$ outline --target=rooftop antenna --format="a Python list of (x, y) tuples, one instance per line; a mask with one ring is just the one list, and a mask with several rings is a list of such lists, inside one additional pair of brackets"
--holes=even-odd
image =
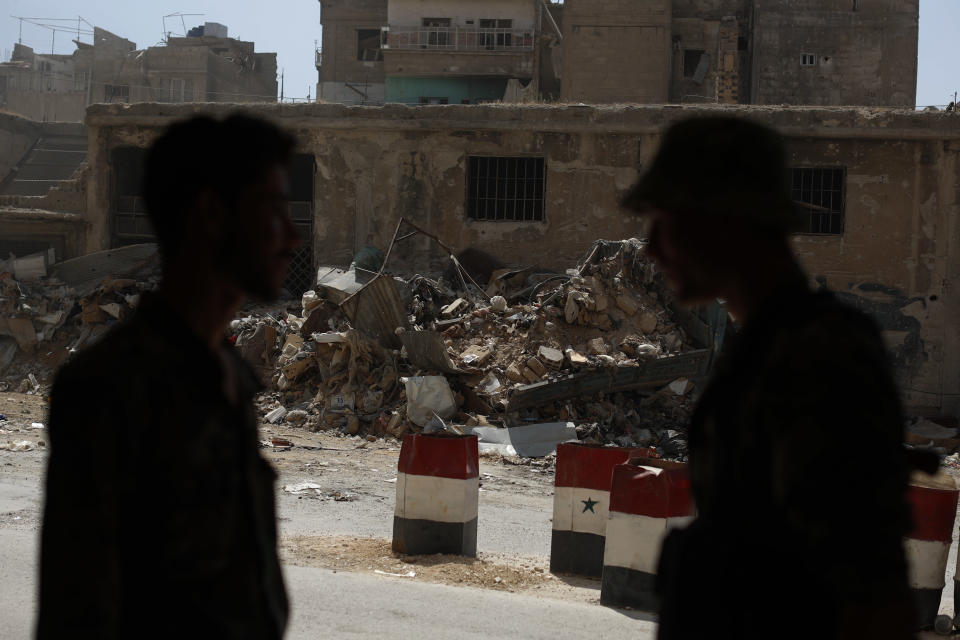
[(187, 30), (184, 17), (203, 16), (206, 14), (198, 13), (187, 13), (177, 12), (163, 16), (163, 40), (165, 43), (173, 32), (167, 29), (166, 20), (169, 18), (180, 18), (183, 30), (183, 37), (187, 37)]
[[(78, 41), (82, 35), (93, 36), (93, 27), (84, 19), (80, 16), (73, 18), (54, 18), (32, 17), (10, 16), (19, 21), (19, 27), (18, 44), (22, 44), (22, 29), (24, 21), (28, 24), (47, 29), (52, 32), (52, 41), (51, 54), (55, 53), (55, 37), (56, 31), (73, 34), (75, 30)], [(90, 30), (82, 29), (80, 25), (81, 21), (89, 26)], [(77, 24), (76, 29), (71, 24), (76, 20)]]

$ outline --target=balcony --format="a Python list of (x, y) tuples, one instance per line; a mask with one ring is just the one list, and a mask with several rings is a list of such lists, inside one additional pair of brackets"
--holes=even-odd
[(382, 32), (382, 48), (389, 50), (429, 50), (447, 52), (488, 52), (517, 53), (533, 51), (535, 42), (533, 30), (498, 28), (468, 28), (452, 26), (450, 27), (386, 27)]

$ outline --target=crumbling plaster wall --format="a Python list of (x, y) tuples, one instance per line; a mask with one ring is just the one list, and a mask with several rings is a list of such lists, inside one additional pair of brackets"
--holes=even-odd
[[(677, 106), (515, 106), (347, 107), (340, 105), (257, 105), (256, 110), (295, 131), (303, 150), (316, 155), (314, 249), (319, 262), (346, 265), (361, 246), (387, 247), (401, 215), (430, 230), (456, 248), (476, 247), (513, 263), (566, 269), (597, 237), (616, 238), (642, 235), (641, 223), (618, 208), (619, 199), (654, 156), (663, 127), (679, 118), (720, 112), (755, 118), (786, 134), (793, 166), (846, 167), (846, 227), (842, 236), (797, 236), (794, 246), (813, 279), (874, 315), (885, 332), (909, 406), (955, 413), (960, 407), (960, 301), (954, 290), (960, 271), (958, 251), (960, 119), (956, 114), (846, 108), (804, 108)], [(466, 218), (466, 165), (470, 155), (541, 156), (547, 160), (543, 222), (484, 222)], [(89, 109), (93, 182), (88, 188), (88, 212), (110, 211), (108, 150), (123, 145), (145, 146), (163, 124), (193, 112), (188, 106), (146, 105), (97, 105)], [(396, 264), (412, 271), (443, 265), (446, 257), (428, 239), (412, 237), (393, 250)], [(109, 246), (108, 222), (90, 219), (89, 251)], [(232, 106), (208, 106), (215, 113), (226, 113)]]

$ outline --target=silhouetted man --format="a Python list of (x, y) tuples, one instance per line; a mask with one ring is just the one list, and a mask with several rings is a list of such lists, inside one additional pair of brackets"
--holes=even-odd
[(269, 123), (241, 114), (220, 121), (202, 116), (173, 124), (154, 144), (146, 158), (144, 196), (162, 254), (163, 280), (156, 294), (145, 294), (133, 317), (59, 371), (53, 390), (50, 423), (51, 446), (42, 537), (38, 638), (234, 638), (279, 639), (284, 633), (288, 607), (276, 550), (274, 472), (258, 453), (255, 415), (251, 400), (259, 386), (255, 376), (225, 339), (225, 329), (245, 297), (274, 298), (280, 289), (297, 236), (288, 216), (287, 164), (294, 140)]
[(783, 143), (776, 133), (752, 122), (722, 116), (681, 121), (666, 132), (652, 166), (626, 197), (624, 206), (650, 218), (649, 251), (673, 284), (679, 301), (692, 304), (723, 298), (742, 329), (717, 366), (692, 418), (689, 436), (689, 466), (698, 519), (686, 529), (674, 532), (665, 540), (659, 570), (660, 638), (911, 638), (912, 616), (902, 539), (909, 529), (909, 512), (904, 499), (909, 470), (902, 444), (901, 409), (878, 329), (870, 319), (826, 293), (812, 291), (791, 250), (788, 235), (796, 217), (789, 193)]

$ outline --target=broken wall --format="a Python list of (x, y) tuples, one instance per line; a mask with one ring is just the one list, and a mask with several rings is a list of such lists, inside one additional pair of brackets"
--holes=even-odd
[[(892, 352), (909, 405), (955, 412), (960, 406), (960, 301), (951, 291), (960, 273), (958, 245), (960, 117), (947, 113), (841, 108), (793, 108), (686, 106), (453, 106), (368, 108), (316, 105), (259, 105), (256, 110), (295, 131), (303, 151), (315, 154), (313, 249), (319, 263), (345, 266), (363, 246), (387, 247), (400, 216), (430, 230), (457, 249), (474, 247), (512, 263), (564, 269), (597, 238), (624, 238), (643, 234), (641, 222), (619, 208), (618, 201), (655, 154), (662, 128), (678, 118), (719, 112), (753, 118), (781, 130), (788, 139), (792, 166), (842, 168), (845, 173), (845, 221), (842, 235), (797, 235), (794, 244), (812, 279), (877, 317)], [(471, 218), (467, 208), (470, 157), (532, 157), (544, 159), (543, 221), (490, 221)], [(118, 146), (145, 146), (165, 123), (193, 112), (190, 107), (147, 105), (98, 105), (90, 108), (92, 182), (88, 187), (88, 212), (111, 211), (109, 151)], [(410, 272), (443, 267), (447, 258), (429, 239), (405, 239), (393, 252), (394, 265)], [(107, 215), (90, 216), (89, 251), (109, 247)], [(209, 107), (215, 113), (227, 113), (231, 106)]]

